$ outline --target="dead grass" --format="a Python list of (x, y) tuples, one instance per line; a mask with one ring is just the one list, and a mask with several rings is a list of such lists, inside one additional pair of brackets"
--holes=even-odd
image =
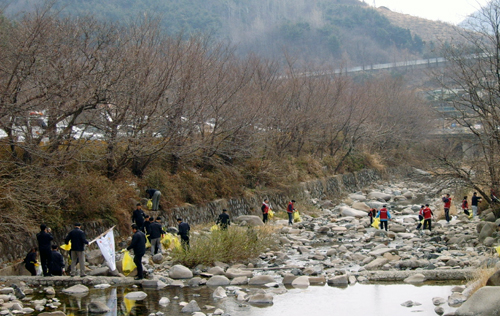
[(173, 249), (172, 256), (175, 261), (189, 267), (194, 267), (199, 264), (211, 265), (217, 261), (229, 263), (244, 262), (256, 257), (267, 249), (276, 245), (275, 228), (271, 226), (266, 225), (258, 227), (248, 227), (230, 226), (228, 230), (217, 230), (210, 232), (201, 231), (199, 235), (191, 234), (190, 246), (188, 250), (180, 249)]

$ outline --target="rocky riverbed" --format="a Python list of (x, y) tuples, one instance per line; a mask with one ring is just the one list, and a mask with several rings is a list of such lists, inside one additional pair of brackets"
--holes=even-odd
[[(270, 249), (259, 257), (244, 263), (232, 264), (218, 262), (213, 266), (198, 266), (193, 269), (174, 264), (168, 255), (144, 256), (143, 261), (149, 276), (147, 280), (135, 282), (130, 278), (105, 277), (109, 272), (98, 255), (89, 256), (89, 277), (81, 278), (1, 277), (4, 287), (0, 289), (1, 315), (5, 315), (57, 310), (57, 294), (52, 286), (61, 286), (67, 290), (70, 285), (82, 283), (78, 289), (84, 296), (86, 292), (85, 286), (131, 285), (150, 290), (162, 291), (169, 288), (190, 288), (207, 287), (211, 289), (213, 298), (222, 299), (229, 297), (239, 304), (246, 304), (262, 306), (271, 305), (277, 295), (283, 295), (291, 288), (306, 288), (310, 286), (350, 287), (357, 283), (366, 284), (383, 281), (400, 282), (418, 285), (427, 284), (431, 281), (454, 280), (464, 281), (472, 280), (477, 268), (498, 268), (498, 256), (493, 248), (499, 244), (498, 224), (488, 211), (483, 212), (483, 220), (476, 218), (471, 219), (454, 208), (453, 218), (449, 224), (442, 219), (433, 221), (433, 230), (417, 230), (418, 212), (422, 203), (429, 203), (437, 218), (441, 218), (442, 203), (435, 189), (429, 188), (428, 184), (408, 181), (375, 185), (349, 195), (339, 204), (326, 200), (310, 200), (317, 210), (309, 215), (302, 214), (302, 222), (287, 227), (287, 220), (270, 221), (276, 230), (280, 245), (279, 249)], [(487, 313), (500, 310), (500, 306), (493, 300), (478, 303), (477, 294), (471, 295), (473, 286), (457, 286), (452, 288), (448, 297), (428, 297), (433, 303), (437, 314), (445, 313), (443, 305), (454, 308), (446, 315), (495, 315)], [(388, 232), (371, 227), (367, 212), (371, 207), (380, 209), (386, 203), (393, 217)], [(205, 315), (235, 314), (230, 310), (223, 310), (215, 306), (211, 309), (202, 309), (195, 298), (189, 301), (174, 303), (182, 307), (181, 312)], [(234, 221), (242, 225), (263, 225), (259, 217), (244, 216)], [(28, 299), (34, 288), (48, 295), (38, 304)], [(490, 297), (500, 294), (498, 286), (492, 286), (482, 292), (481, 296)], [(407, 301), (393, 303), (411, 307), (417, 304), (409, 296)], [(172, 298), (162, 297), (163, 303), (172, 304)], [(88, 305), (88, 309), (98, 310), (100, 306)], [(138, 287), (133, 295), (144, 295)], [(493, 280), (491, 285), (500, 285)]]

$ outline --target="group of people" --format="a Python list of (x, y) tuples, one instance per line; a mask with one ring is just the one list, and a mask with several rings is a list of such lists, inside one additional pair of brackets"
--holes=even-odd
[[(261, 208), (263, 219), (263, 223), (264, 223), (268, 222), (269, 218), (268, 219), (269, 212), (272, 208), (270, 204), (268, 199), (266, 197), (263, 202)], [(288, 225), (293, 225), (293, 213), (296, 211), (295, 206), (296, 200), (292, 200), (288, 203), (286, 211), (288, 216)]]
[[(44, 224), (40, 224), (40, 231), (37, 236), (38, 247), (32, 247), (24, 259), (25, 268), (30, 272), (32, 276), (37, 275), (36, 267), (41, 264), (41, 274), (44, 276), (62, 276), (65, 272), (65, 264), (63, 256), (59, 251), (59, 246), (53, 243), (53, 236), (51, 233), (51, 229)], [(85, 245), (89, 243), (86, 239), (85, 234), (81, 229), (81, 223), (74, 223), (74, 229), (65, 237), (65, 243), (67, 244), (71, 243), (70, 255), (71, 257), (71, 266), (70, 271), (72, 276), (76, 275), (76, 263), (80, 262), (80, 276), (85, 276), (85, 262), (84, 249)], [(37, 260), (37, 250), (40, 255), (40, 264)]]
[(383, 205), (383, 207), (379, 210), (378, 211), (374, 208), (370, 209), (368, 213), (368, 215), (370, 218), (370, 223), (373, 224), (373, 222), (374, 218), (378, 218), (380, 221), (380, 229), (385, 229), (386, 232), (388, 229), (388, 221), (392, 221), (392, 216), (390, 212), (387, 208), (387, 205)]
[[(421, 207), (418, 215), (419, 219), (419, 222), (416, 228), (418, 230), (422, 228), (432, 230), (432, 221), (434, 214), (429, 205), (429, 204), (421, 205)], [(378, 211), (374, 208), (369, 210), (368, 215), (370, 218), (370, 223), (372, 224), (374, 218), (380, 218), (380, 228), (383, 229), (384, 227), (387, 232), (387, 224), (388, 220), (392, 220), (390, 212), (387, 210), (386, 205), (382, 205), (384, 206)], [(474, 192), (471, 201), (472, 213), (469, 212), (469, 208), (468, 197), (464, 196), (461, 206), (463, 212), (471, 218), (478, 216), (478, 204), (481, 202), (482, 198), (477, 195), (477, 192)], [(450, 212), (451, 205), (452, 201), (450, 194), (447, 194), (441, 198), (444, 205), (444, 212), (446, 221), (449, 223), (451, 219)]]
[[(137, 203), (135, 209), (132, 214), (132, 220), (133, 224), (131, 225), (133, 232), (132, 241), (126, 250), (133, 250), (134, 254), (134, 262), (137, 267), (137, 275), (134, 279), (138, 280), (143, 279), (144, 275), (142, 263), (142, 258), (145, 254), (147, 241), (149, 241), (151, 245), (151, 256), (162, 253), (161, 237), (166, 233), (162, 225), (162, 218), (158, 216), (156, 219), (152, 216), (146, 215), (143, 210), (141, 203)], [(189, 246), (190, 227), (188, 223), (183, 222), (182, 218), (177, 218), (178, 226), (178, 234), (181, 240), (182, 245), (186, 250)], [(156, 190), (152, 196), (155, 197), (156, 192), (160, 192)], [(154, 201), (152, 205), (156, 205)]]

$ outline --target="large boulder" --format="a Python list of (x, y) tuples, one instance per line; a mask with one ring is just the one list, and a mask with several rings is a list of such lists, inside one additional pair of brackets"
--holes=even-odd
[(328, 285), (337, 286), (347, 286), (348, 284), (348, 276), (346, 275), (340, 275), (338, 276), (334, 276), (328, 279)]
[(264, 225), (263, 221), (262, 221), (261, 217), (253, 215), (242, 215), (233, 220), (237, 223), (247, 222), (246, 223), (247, 225), (252, 226), (260, 226)]
[(93, 265), (95, 266), (103, 264), (105, 260), (103, 256), (101, 251), (97, 249), (98, 250), (92, 250), (85, 253), (86, 261), (87, 262), (91, 265)]
[(193, 277), (193, 275), (192, 271), (188, 268), (182, 265), (174, 265), (169, 271), (169, 277), (173, 279), (188, 279)]
[(488, 286), (500, 286), (500, 270), (497, 270), (488, 280), (486, 284)]
[(493, 233), (495, 233), (497, 230), (497, 226), (495, 223), (489, 222), (485, 222), (483, 227), (482, 228), (480, 233), (479, 234), (478, 239), (482, 242), (487, 237), (492, 237)]
[(88, 274), (92, 276), (106, 276), (108, 275), (110, 271), (109, 267), (100, 267), (102, 268), (97, 268), (90, 271)]
[(383, 258), (378, 258), (372, 261), (365, 266), (365, 269), (368, 270), (377, 270), (387, 263), (389, 262), (389, 260), (385, 258), (381, 257)]
[(389, 194), (373, 191), (375, 192), (371, 192), (367, 195), (367, 199), (374, 200), (383, 200), (387, 202), (387, 201), (391, 200), (392, 196)]
[(357, 209), (355, 210), (360, 210), (368, 212), (370, 209), (370, 208), (366, 203), (360, 202), (355, 202), (352, 204), (352, 208)]
[(426, 279), (426, 277), (422, 274), (415, 274), (413, 275), (408, 277), (404, 279), (405, 284), (406, 283), (413, 284), (419, 284), (423, 283)]
[(230, 284), (230, 280), (225, 276), (221, 275), (214, 275), (216, 276), (212, 276), (207, 282), (206, 285), (209, 286), (225, 286)]
[(309, 278), (308, 276), (301, 276), (294, 279), (291, 284), (293, 287), (304, 288), (308, 287), (310, 285)]
[(390, 223), (389, 228), (392, 232), (400, 233), (402, 233), (406, 232), (406, 230), (405, 226), (404, 226), (397, 224), (391, 224)]
[(247, 277), (251, 277), (253, 276), (253, 272), (250, 270), (243, 270), (235, 268), (228, 268), (225, 273), (226, 277), (230, 278), (231, 279), (238, 277), (243, 277), (241, 276)]
[(352, 193), (354, 194), (349, 194), (348, 196), (351, 200), (358, 201), (364, 201), (366, 200), (366, 196), (362, 194), (358, 193)]
[(367, 212), (358, 210), (355, 209), (347, 206), (343, 206), (339, 208), (342, 215), (343, 216), (345, 217), (350, 216), (355, 217), (362, 218), (367, 216)]

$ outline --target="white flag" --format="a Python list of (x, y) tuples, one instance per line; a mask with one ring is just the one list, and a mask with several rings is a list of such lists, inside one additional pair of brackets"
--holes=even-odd
[(114, 234), (112, 228), (108, 233), (101, 237), (97, 239), (97, 243), (111, 271), (112, 271), (116, 270), (115, 253), (115, 249)]

